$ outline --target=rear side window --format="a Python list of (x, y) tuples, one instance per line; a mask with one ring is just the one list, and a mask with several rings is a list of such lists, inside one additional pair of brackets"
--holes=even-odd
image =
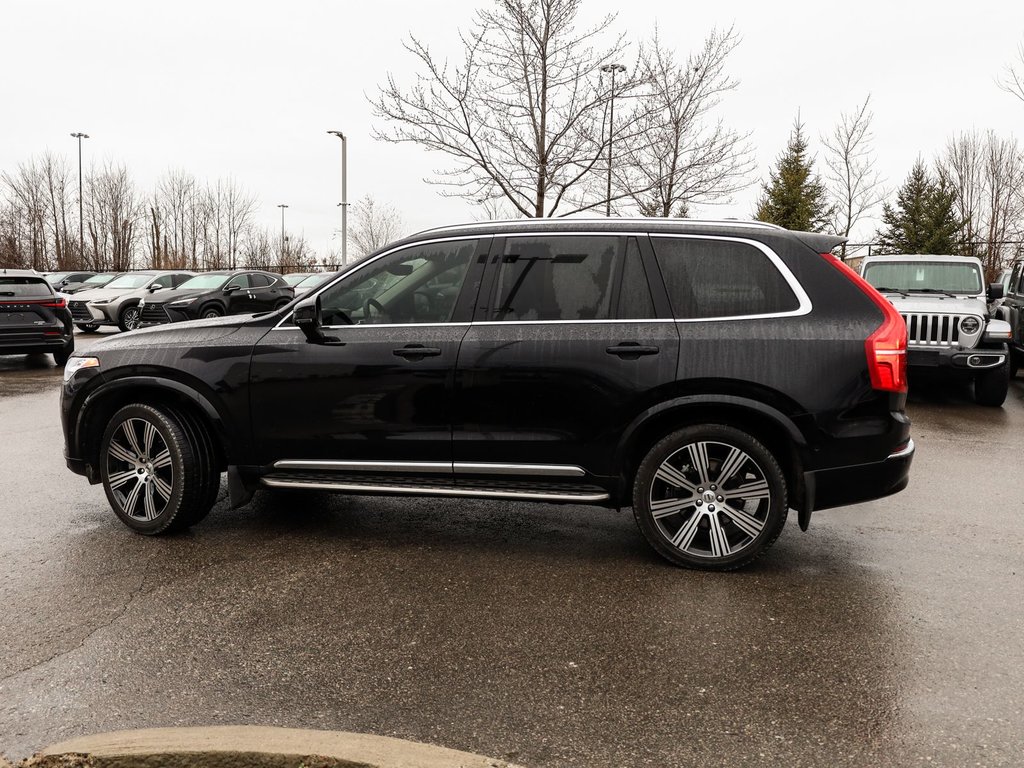
[(495, 306), (491, 319), (507, 321), (551, 321), (607, 319), (612, 315), (613, 283), (612, 278), (621, 242), (621, 238), (598, 236), (509, 237), (500, 261)]
[(799, 309), (799, 300), (778, 269), (762, 251), (750, 244), (726, 240), (652, 237), (653, 245), (672, 305), (674, 316), (679, 319), (692, 319), (747, 316), (790, 312)]
[(43, 278), (6, 276), (0, 275), (0, 300), (16, 298), (43, 298), (53, 296), (53, 292), (49, 284)]
[(250, 277), (250, 286), (253, 288), (261, 288), (269, 286), (273, 280), (269, 276), (261, 274), (252, 274)]

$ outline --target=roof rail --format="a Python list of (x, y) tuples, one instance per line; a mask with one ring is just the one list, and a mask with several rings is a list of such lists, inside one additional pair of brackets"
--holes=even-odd
[(670, 217), (545, 217), (479, 221), (430, 228), (413, 233), (410, 237), (445, 231), (482, 228), (497, 226), (516, 226), (526, 228), (535, 227), (538, 222), (553, 223), (599, 223), (620, 222), (624, 223), (637, 222), (669, 222), (700, 226), (728, 226), (778, 230), (786, 229), (771, 223), (742, 219), (690, 219)]

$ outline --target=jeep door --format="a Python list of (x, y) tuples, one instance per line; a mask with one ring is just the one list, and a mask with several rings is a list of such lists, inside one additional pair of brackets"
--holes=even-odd
[(1006, 291), (1003, 305), (1006, 309), (1005, 313), (1012, 330), (1012, 346), (1019, 349), (1024, 348), (1024, 261), (1017, 261), (1014, 266)]
[(642, 257), (637, 237), (594, 234), (526, 234), (495, 238), (475, 321), (463, 341), (456, 379), (453, 444), (456, 479), (494, 472), (527, 484), (553, 476), (573, 476), (579, 467), (593, 475), (612, 477), (619, 474), (614, 457), (619, 441), (630, 422), (659, 398), (658, 389), (674, 381), (678, 352), (678, 331), (657, 305), (648, 281), (648, 264), (654, 255)]
[(267, 464), (282, 460), (334, 462), (333, 469), (344, 468), (344, 462), (368, 462), (387, 472), (403, 462), (442, 464), (444, 475), (450, 474), (451, 451), (452, 387), (459, 345), (469, 326), (473, 300), (481, 281), (488, 238), (453, 238), (405, 246), (372, 259), (318, 294), (323, 331), (330, 339), (325, 343), (313, 343), (288, 320), (269, 332), (255, 348), (251, 371), (251, 403), (257, 455)]

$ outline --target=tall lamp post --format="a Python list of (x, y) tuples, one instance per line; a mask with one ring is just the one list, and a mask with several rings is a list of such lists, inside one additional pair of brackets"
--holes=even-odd
[(283, 270), (285, 262), (285, 209), (290, 206), (286, 204), (279, 204), (277, 207), (281, 209), (281, 245), (280, 266)]
[(611, 91), (610, 108), (608, 154), (607, 189), (606, 212), (606, 217), (610, 217), (611, 213), (611, 195), (614, 129), (614, 117), (615, 83), (616, 73), (625, 72), (627, 68), (623, 65), (615, 63), (606, 65), (600, 68), (601, 72), (611, 74)]
[(347, 264), (347, 209), (348, 205), (347, 198), (347, 140), (345, 135), (339, 131), (327, 131), (328, 134), (336, 136), (342, 141), (342, 199), (340, 205), (342, 209), (342, 265)]
[(80, 258), (82, 262), (79, 267), (85, 267), (84, 236), (83, 198), (82, 165), (82, 139), (86, 139), (91, 138), (87, 134), (80, 132), (74, 132), (69, 135), (78, 140), (79, 191), (79, 203), (80, 245)]

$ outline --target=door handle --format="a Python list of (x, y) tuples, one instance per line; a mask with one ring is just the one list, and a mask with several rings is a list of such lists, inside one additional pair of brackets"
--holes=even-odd
[(606, 352), (609, 354), (616, 355), (624, 359), (630, 360), (639, 358), (641, 356), (658, 354), (660, 350), (658, 346), (645, 346), (635, 342), (623, 342), (622, 344), (607, 347)]
[(437, 348), (427, 347), (420, 345), (408, 345), (405, 347), (393, 350), (393, 355), (409, 359), (417, 359), (441, 355), (441, 349)]

